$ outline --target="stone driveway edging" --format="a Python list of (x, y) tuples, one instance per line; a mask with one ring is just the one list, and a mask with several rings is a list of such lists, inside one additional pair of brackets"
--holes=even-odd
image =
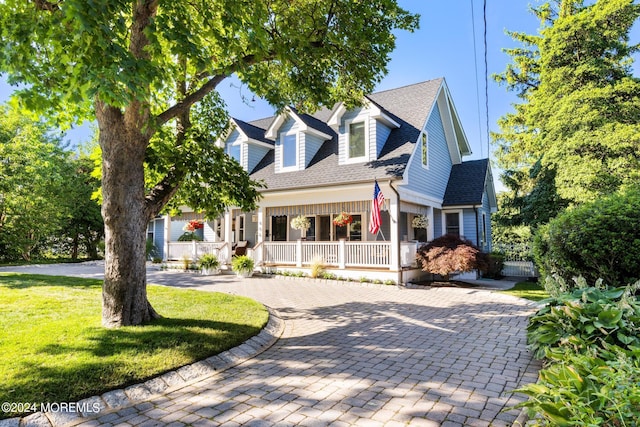
[(137, 405), (150, 398), (184, 388), (207, 378), (212, 377), (255, 357), (273, 346), (281, 336), (285, 327), (284, 322), (276, 310), (267, 307), (269, 318), (266, 326), (256, 335), (240, 345), (206, 359), (192, 363), (168, 372), (142, 383), (133, 385), (123, 389), (118, 389), (107, 392), (99, 396), (93, 396), (82, 400), (76, 403), (82, 408), (94, 408), (96, 404), (100, 409), (95, 412), (36, 412), (27, 416), (0, 420), (0, 427), (49, 427), (72, 426), (128, 407)]

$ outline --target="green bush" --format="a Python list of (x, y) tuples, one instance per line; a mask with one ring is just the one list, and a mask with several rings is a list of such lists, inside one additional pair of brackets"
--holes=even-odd
[(231, 262), (232, 270), (238, 273), (248, 273), (253, 271), (254, 267), (254, 263), (253, 259), (246, 255), (242, 255), (240, 256), (234, 256)]
[[(578, 279), (576, 283), (577, 289), (567, 293), (562, 293), (547, 300), (547, 304), (531, 317), (527, 330), (528, 343), (536, 358), (545, 358), (548, 349), (563, 348), (576, 353), (583, 353), (601, 348), (605, 345), (615, 345), (625, 348), (640, 346), (640, 301), (633, 294), (640, 286), (640, 282), (626, 287), (605, 289), (600, 280), (595, 286), (587, 287), (585, 279)], [(566, 287), (564, 280), (560, 279), (558, 288)]]
[(483, 277), (494, 279), (498, 279), (502, 277), (502, 272), (504, 265), (505, 255), (499, 252), (492, 252), (484, 255), (486, 258), (486, 270), (483, 274)]
[(539, 381), (534, 384), (529, 384), (515, 391), (528, 395), (529, 400), (516, 406), (528, 408), (530, 417), (538, 415), (543, 418), (536, 418), (530, 425), (539, 426), (637, 426), (640, 419), (640, 350), (630, 351), (614, 346), (606, 346), (605, 358), (593, 355), (577, 354), (550, 353), (551, 365), (539, 372)]
[(637, 263), (640, 258), (640, 188), (619, 193), (567, 210), (559, 215), (546, 226), (539, 229), (534, 239), (534, 256), (541, 272), (545, 276), (557, 274), (568, 281), (574, 277), (581, 276), (591, 283), (601, 277), (606, 279), (611, 286), (617, 286), (640, 279), (640, 270)]

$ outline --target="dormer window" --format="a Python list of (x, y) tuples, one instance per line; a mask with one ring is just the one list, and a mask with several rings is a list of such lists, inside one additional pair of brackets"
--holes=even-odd
[(349, 124), (349, 158), (352, 159), (366, 156), (365, 155), (365, 126), (364, 122), (357, 122)]
[(282, 162), (281, 166), (283, 170), (291, 168), (292, 169), (296, 169), (298, 165), (297, 162), (298, 157), (298, 153), (297, 138), (296, 133), (282, 133), (280, 139), (281, 144)]
[(242, 164), (241, 161), (241, 143), (235, 142), (233, 143), (227, 143), (226, 146), (226, 152), (231, 158), (235, 159), (238, 163)]

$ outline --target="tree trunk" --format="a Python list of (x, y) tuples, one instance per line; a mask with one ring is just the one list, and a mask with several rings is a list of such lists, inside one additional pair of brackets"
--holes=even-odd
[(147, 299), (146, 284), (146, 264), (145, 249), (148, 218), (145, 202), (143, 161), (148, 138), (136, 130), (135, 126), (127, 126), (127, 121), (119, 109), (97, 103), (96, 114), (100, 130), (99, 140), (102, 151), (102, 181), (103, 197), (102, 212), (105, 228), (105, 268), (103, 290), (102, 324), (109, 328), (131, 325), (139, 325), (159, 316), (153, 309)]

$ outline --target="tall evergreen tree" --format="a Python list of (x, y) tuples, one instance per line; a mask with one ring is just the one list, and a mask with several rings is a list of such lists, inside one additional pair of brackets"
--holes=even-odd
[(532, 11), (542, 21), (539, 35), (510, 33), (515, 40), (521, 42), (521, 47), (506, 51), (514, 60), (496, 80), (516, 92), (522, 101), (514, 106), (516, 110), (499, 119), (500, 132), (494, 134), (497, 150), (498, 165), (505, 170), (504, 180), (513, 193), (507, 203), (516, 210), (509, 220), (534, 226), (547, 221), (568, 204), (585, 202), (613, 192), (625, 185), (640, 181), (640, 80), (632, 75), (632, 56), (638, 49), (638, 44), (629, 43), (629, 31), (640, 15), (640, 6), (632, 0), (600, 0), (586, 4), (580, 0), (560, 0), (547, 3)]

